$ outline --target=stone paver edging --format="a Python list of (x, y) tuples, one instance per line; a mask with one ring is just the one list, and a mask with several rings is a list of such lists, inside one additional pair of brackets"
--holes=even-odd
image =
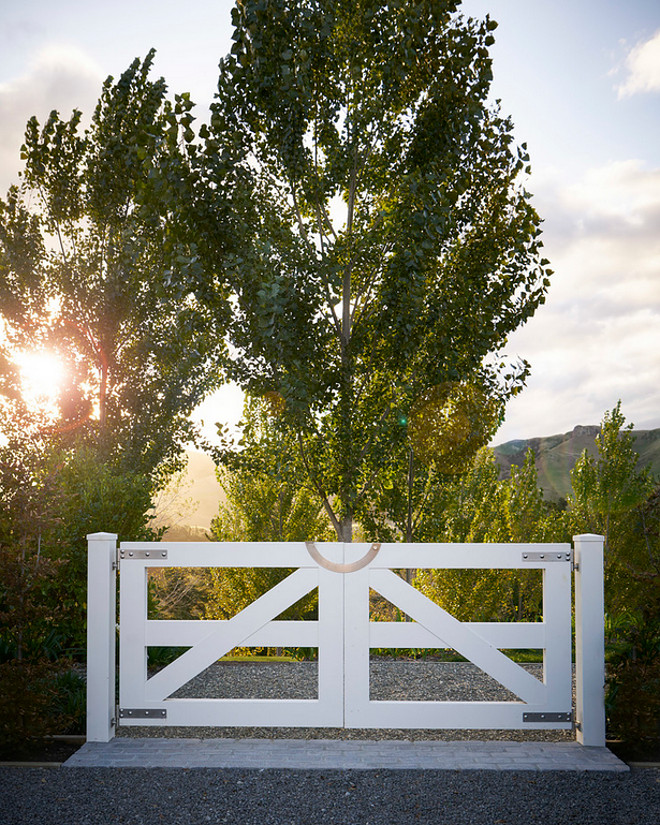
[(214, 739), (116, 738), (107, 743), (88, 742), (64, 763), (64, 767), (203, 768), (284, 769), (352, 769), (468, 770), (597, 771), (626, 772), (630, 768), (606, 748), (587, 748), (572, 742), (448, 741), (402, 741), (244, 739)]

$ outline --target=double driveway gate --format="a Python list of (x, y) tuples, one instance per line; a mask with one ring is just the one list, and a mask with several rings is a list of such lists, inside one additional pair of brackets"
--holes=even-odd
[[(576, 728), (578, 741), (588, 745), (604, 745), (603, 681), (603, 539), (599, 536), (577, 536), (573, 546), (562, 544), (394, 544), (372, 545), (329, 543), (122, 543), (118, 549), (115, 535), (102, 533), (89, 536), (88, 627), (88, 741), (109, 741), (117, 725), (254, 726), (382, 728)], [(541, 569), (543, 578), (543, 620), (539, 622), (476, 623), (459, 621), (393, 572), (402, 568), (433, 569)], [(452, 648), (513, 693), (517, 701), (386, 701), (370, 699), (369, 654), (371, 648)], [(293, 573), (229, 620), (151, 620), (147, 612), (148, 569), (158, 567), (295, 568)], [(234, 648), (241, 646), (318, 648), (318, 693), (315, 699), (232, 699), (172, 697), (181, 687)], [(404, 622), (371, 622), (369, 614), (369, 590), (377, 592), (413, 620)], [(318, 621), (278, 621), (281, 612), (315, 589), (318, 593)], [(500, 651), (526, 648), (543, 650), (543, 681), (539, 680)], [(154, 645), (189, 649), (153, 676), (147, 673), (147, 650)], [(120, 575), (119, 704), (115, 704), (116, 570)], [(572, 615), (575, 619), (575, 707), (573, 701)], [(571, 575), (575, 576), (575, 609), (572, 613)]]

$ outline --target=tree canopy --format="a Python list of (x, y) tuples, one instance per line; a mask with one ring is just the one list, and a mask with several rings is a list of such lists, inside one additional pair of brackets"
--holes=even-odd
[(142, 61), (136, 59), (117, 81), (107, 78), (89, 127), (83, 130), (79, 110), (65, 121), (54, 110), (42, 126), (34, 116), (28, 123), (22, 153), (26, 164), (22, 188), (13, 187), (0, 207), (0, 309), (8, 341), (20, 349), (45, 348), (55, 351), (66, 366), (67, 380), (59, 399), (59, 414), (50, 433), (63, 443), (83, 442), (94, 448), (99, 458), (146, 475), (175, 460), (193, 432), (189, 414), (220, 381), (224, 335), (217, 301), (211, 313), (191, 292), (172, 285), (172, 275), (190, 271), (195, 245), (177, 207), (183, 199), (195, 204), (195, 184), (184, 146), (193, 138), (191, 104), (186, 94), (169, 101), (164, 80), (149, 80), (153, 51)]
[(231, 12), (234, 26), (232, 53), (221, 62), (218, 89), (209, 127), (201, 130), (206, 145), (195, 157), (208, 186), (232, 203), (237, 247), (224, 257), (225, 275), (235, 301), (229, 333), (234, 358), (229, 373), (251, 395), (277, 397), (282, 419), (294, 434), (308, 473), (341, 540), (351, 540), (353, 519), (382, 472), (407, 453), (407, 419), (420, 398), (447, 382), (472, 386), (489, 398), (506, 399), (523, 384), (528, 365), (486, 359), (500, 352), (510, 333), (531, 316), (544, 297), (550, 271), (541, 255), (540, 221), (519, 178), (528, 167), (527, 149), (514, 147), (511, 121), (486, 102), (492, 74), (488, 51), (496, 24), (458, 16), (456, 2), (425, 0), (415, 4), (366, 0), (300, 0), (288, 3), (244, 0)]

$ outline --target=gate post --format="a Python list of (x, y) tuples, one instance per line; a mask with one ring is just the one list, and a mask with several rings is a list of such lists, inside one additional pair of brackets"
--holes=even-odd
[(116, 597), (116, 560), (117, 534), (101, 533), (87, 534), (88, 546), (87, 633), (87, 741), (108, 742), (114, 737), (115, 695)]
[(576, 672), (576, 738), (579, 743), (586, 746), (605, 747), (605, 715), (604, 698), (605, 678), (604, 655), (604, 591), (603, 587), (604, 567), (603, 557), (604, 547), (604, 536), (587, 534), (574, 536), (575, 590), (575, 650)]

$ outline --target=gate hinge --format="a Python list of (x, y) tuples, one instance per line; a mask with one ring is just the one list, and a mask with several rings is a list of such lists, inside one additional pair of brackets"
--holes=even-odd
[(157, 549), (145, 550), (131, 549), (129, 550), (120, 548), (119, 553), (119, 560), (130, 560), (147, 559), (160, 560), (168, 558), (168, 551), (165, 549)]
[(572, 550), (559, 552), (539, 551), (531, 552), (527, 551), (522, 553), (522, 562), (572, 562)]
[(527, 712), (523, 713), (523, 722), (529, 723), (552, 722), (573, 722), (573, 713), (572, 712)]
[(163, 709), (119, 708), (119, 719), (126, 719), (130, 718), (134, 719), (158, 719), (167, 718), (167, 711)]

